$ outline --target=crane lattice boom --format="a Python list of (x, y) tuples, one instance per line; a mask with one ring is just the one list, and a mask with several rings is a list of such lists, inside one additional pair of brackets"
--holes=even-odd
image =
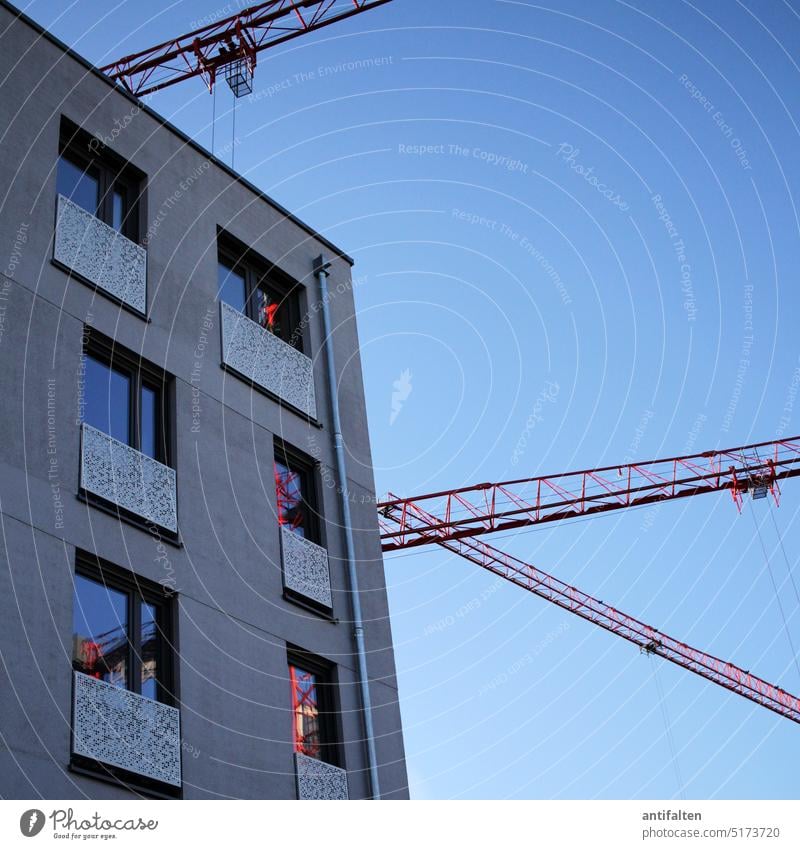
[[(770, 493), (778, 500), (780, 480), (800, 474), (800, 436), (782, 440), (653, 461), (465, 487), (405, 499), (392, 496), (379, 505), (383, 550), (388, 551), (434, 543), (554, 604), (639, 646), (644, 653), (657, 655), (800, 724), (800, 699), (732, 664), (679, 641), (515, 557), (476, 539), (477, 535), (729, 489), (739, 508), (746, 491), (760, 498)], [(202, 76), (211, 90), (218, 72), (224, 70), (236, 96), (249, 91), (258, 52), (382, 4), (387, 0), (271, 0), (106, 66), (102, 70), (137, 96), (144, 96), (186, 79)]]
[(230, 16), (163, 43), (123, 58), (100, 69), (137, 96), (144, 96), (186, 79), (201, 75), (212, 89), (218, 72), (235, 61), (244, 62), (251, 76), (255, 66), (257, 53), (309, 32), (316, 30), (391, 1), (387, 0), (270, 0), (250, 7)]
[[(639, 646), (642, 651), (659, 656), (795, 722), (800, 723), (800, 699), (777, 686), (769, 683), (735, 665), (679, 641), (525, 562), (482, 541), (473, 538), (443, 539), (434, 535), (425, 537), (428, 528), (439, 523), (439, 518), (423, 510), (417, 505), (408, 505), (404, 521), (409, 530), (413, 528), (428, 541), (436, 544), (566, 610)], [(388, 533), (396, 523), (392, 512), (380, 517), (381, 530)]]
[[(691, 455), (496, 483), (487, 483), (407, 498), (390, 497), (378, 505), (378, 509), (392, 520), (382, 532), (383, 550), (388, 551), (459, 539), (538, 524), (644, 505), (711, 492), (730, 490), (736, 505), (741, 507), (743, 493), (750, 491), (756, 498), (771, 493), (777, 502), (779, 494), (778, 481), (800, 474), (800, 436), (786, 439)], [(421, 518), (427, 511), (431, 517), (427, 522)]]

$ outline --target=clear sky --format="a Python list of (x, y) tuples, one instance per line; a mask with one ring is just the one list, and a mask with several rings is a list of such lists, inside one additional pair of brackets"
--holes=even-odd
[[(796, 189), (800, 175), (800, 3), (792, 2), (552, 0), (541, 5), (513, 0), (398, 1), (258, 58), (255, 97), (236, 104), (236, 169), (354, 255), (360, 332), (377, 488), (402, 494), (765, 440), (800, 432), (797, 268), (800, 250)], [(387, 556), (386, 564), (412, 795), (418, 798), (738, 798), (797, 798), (798, 726), (667, 663), (642, 657), (636, 648), (442, 551)], [(789, 481), (773, 517), (767, 502), (747, 503), (740, 517), (728, 496), (710, 496), (507, 536), (496, 543), (661, 629), (799, 693), (800, 676), (792, 645), (800, 647), (798, 518), (800, 484)], [(23, 5), (29, 14), (98, 65), (185, 31), (226, 5), (218, 0), (33, 1)], [(197, 80), (153, 96), (150, 105), (209, 147), (212, 100)], [(232, 140), (231, 95), (222, 85), (217, 100), (216, 147)], [(756, 534), (755, 519), (767, 550), (791, 644)]]

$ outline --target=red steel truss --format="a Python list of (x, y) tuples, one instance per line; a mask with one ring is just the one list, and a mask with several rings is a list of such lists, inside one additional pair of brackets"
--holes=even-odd
[[(564, 609), (640, 647), (641, 651), (659, 656), (716, 684), (740, 695), (784, 717), (800, 724), (800, 699), (736, 666), (679, 641), (519, 559), (474, 538), (446, 539), (434, 534), (423, 538), (440, 546)], [(408, 505), (404, 522), (423, 536), (428, 532), (424, 529), (437, 524), (437, 518), (415, 505)], [(381, 529), (387, 533), (395, 521), (392, 513), (380, 517)]]
[(209, 89), (213, 88), (218, 70), (238, 60), (244, 62), (251, 76), (255, 68), (258, 52), (386, 3), (391, 0), (271, 0), (250, 7), (230, 16), (103, 67), (102, 71), (122, 84), (135, 95), (144, 96), (186, 79), (202, 75)]
[(387, 551), (459, 539), (538, 524), (644, 505), (716, 491), (730, 490), (737, 507), (741, 508), (743, 495), (749, 491), (756, 498), (771, 494), (778, 501), (780, 480), (800, 475), (800, 441), (798, 437), (691, 455), (554, 475), (475, 485), (408, 498), (390, 497), (378, 505), (379, 511), (392, 521), (382, 530), (383, 550)]

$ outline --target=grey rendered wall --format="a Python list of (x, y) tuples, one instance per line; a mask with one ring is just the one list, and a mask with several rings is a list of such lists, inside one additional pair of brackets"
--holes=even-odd
[[(0, 688), (0, 796), (119, 798), (128, 794), (114, 786), (68, 773), (72, 578), (77, 547), (178, 590), (184, 798), (295, 798), (285, 665), (287, 641), (338, 663), (346, 763), (353, 798), (367, 793), (353, 657), (336, 489), (322, 485), (335, 613), (342, 621), (334, 625), (283, 600), (271, 464), (273, 435), (320, 459), (323, 481), (334, 481), (319, 313), (312, 309), (309, 330), (321, 430), (221, 370), (216, 287), (216, 227), (222, 226), (308, 286), (307, 302), (316, 302), (311, 260), (322, 252), (332, 260), (332, 308), (338, 364), (345, 364), (340, 391), (356, 526), (383, 795), (405, 799), (407, 787), (392, 645), (373, 498), (374, 489), (362, 385), (348, 261), (201, 153), (14, 15), (0, 6), (0, 355)], [(86, 322), (169, 371), (176, 379), (178, 510), (183, 548), (168, 545), (77, 500), (79, 441), (77, 414), (81, 336)], [(148, 174), (148, 323), (51, 265), (58, 131), (62, 113), (100, 138), (111, 136), (116, 122), (126, 125), (109, 146)]]

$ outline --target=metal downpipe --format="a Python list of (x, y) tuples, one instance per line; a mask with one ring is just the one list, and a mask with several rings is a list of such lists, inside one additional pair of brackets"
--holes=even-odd
[(326, 356), (326, 370), (331, 401), (333, 434), (337, 473), (345, 538), (347, 567), (357, 661), (359, 683), (369, 770), (371, 797), (380, 800), (380, 790), (377, 759), (375, 747), (371, 703), (360, 598), (347, 478), (337, 387), (337, 383), (329, 307), (329, 298), (327, 282), (330, 265), (321, 255), (314, 262), (314, 271), (318, 282), (323, 321), (324, 345)]

